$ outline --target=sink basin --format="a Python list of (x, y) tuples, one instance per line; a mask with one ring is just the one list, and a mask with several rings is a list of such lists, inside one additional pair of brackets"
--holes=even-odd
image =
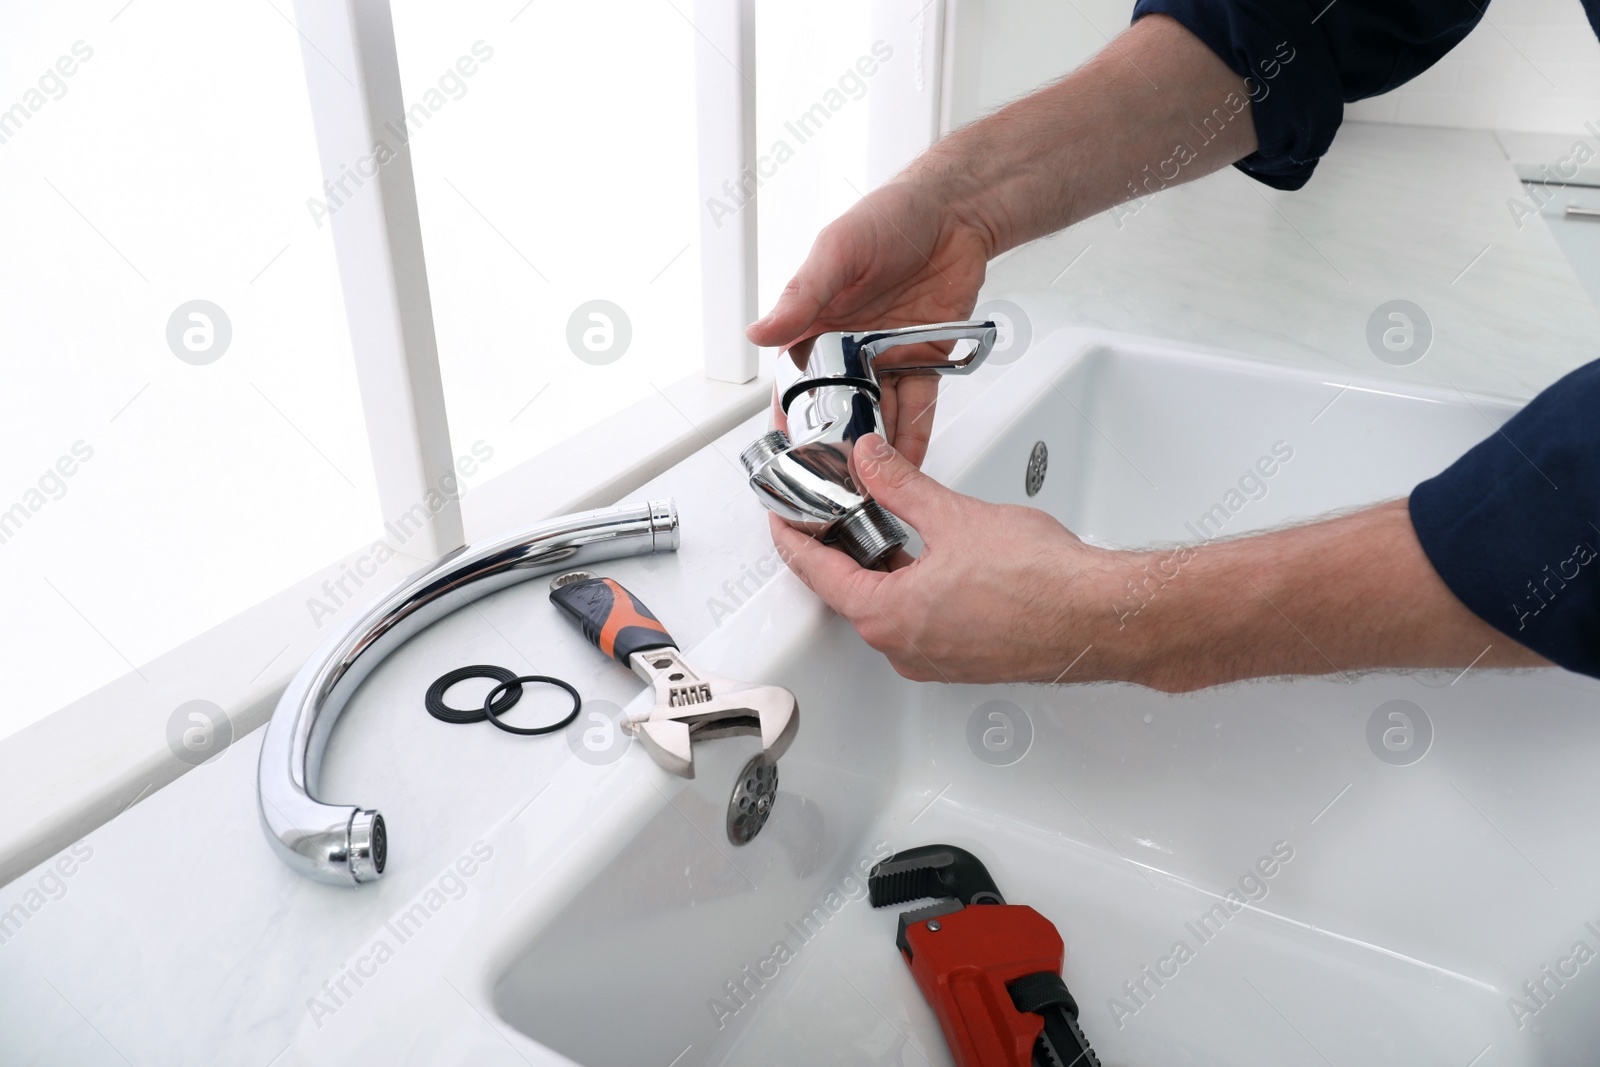
[[(1568, 673), (1397, 675), (1245, 684), (1177, 697), (1126, 686), (929, 685), (902, 680), (788, 574), (769, 582), (689, 658), (721, 673), (783, 684), (798, 694), (803, 727), (781, 764), (780, 797), (762, 835), (737, 849), (723, 835), (729, 789), (754, 740), (702, 744), (695, 781), (668, 779), (639, 751), (604, 769), (573, 763), (530, 806), (485, 836), (497, 858), (443, 968), (457, 1017), (494, 1019), (501, 1043), (480, 1062), (680, 1067), (729, 1064), (950, 1064), (937, 1024), (894, 946), (897, 910), (868, 908), (864, 872), (891, 851), (936, 841), (961, 845), (984, 859), (1009, 901), (1029, 904), (1056, 923), (1066, 942), (1065, 980), (1082, 1007), (1081, 1024), (1105, 1064), (1555, 1064), (1589, 1062), (1600, 1032), (1600, 910), (1592, 896), (1600, 880), (1600, 782), (1587, 765), (1600, 740), (1596, 684)], [(989, 500), (1041, 506), (1096, 543), (1142, 545), (1228, 536), (1404, 494), (1514, 413), (1515, 402), (1436, 388), (1325, 377), (1122, 336), (1064, 329), (1046, 335), (938, 429), (926, 468), (946, 483)], [(1026, 496), (1027, 462), (1039, 441), (1048, 447), (1048, 472), (1037, 496)]]

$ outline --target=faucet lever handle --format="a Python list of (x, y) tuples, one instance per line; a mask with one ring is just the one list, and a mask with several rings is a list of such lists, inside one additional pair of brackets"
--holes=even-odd
[(878, 374), (930, 371), (953, 374), (969, 374), (980, 366), (993, 348), (997, 335), (997, 324), (991, 320), (928, 324), (871, 333), (862, 337), (860, 343), (862, 355), (876, 364), (877, 357), (890, 348), (904, 345), (946, 341), (973, 340), (975, 348), (962, 359), (937, 363), (908, 365), (894, 364), (875, 366)]

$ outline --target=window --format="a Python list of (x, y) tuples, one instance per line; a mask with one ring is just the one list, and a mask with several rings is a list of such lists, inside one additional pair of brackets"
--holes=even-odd
[(6, 388), (0, 394), (0, 603), (0, 658), (12, 697), (0, 713), (0, 737), (20, 728), (281, 590), (381, 531), (331, 237), (312, 223), (304, 203), (321, 186), (299, 44), (289, 4), (219, 5), (190, 0), (137, 1), (90, 17), (77, 5), (8, 5), (0, 15), (0, 233)]
[(452, 445), (458, 455), (478, 444), (494, 452), (479, 478), (492, 477), (702, 368), (698, 241), (694, 29), (686, 14), (664, 0), (612, 0), (604, 4), (438, 4), (398, 0), (393, 14)]
[(894, 65), (910, 66), (916, 59), (881, 41), (874, 56), (870, 6), (851, 0), (822, 0), (814, 4), (770, 3), (759, 7), (756, 29), (759, 73), (756, 151), (769, 159), (760, 187), (760, 289), (763, 310), (770, 307), (807, 254), (820, 228), (845, 211), (883, 175), (868, 176), (868, 130), (875, 80), (881, 96), (884, 82), (895, 75)]

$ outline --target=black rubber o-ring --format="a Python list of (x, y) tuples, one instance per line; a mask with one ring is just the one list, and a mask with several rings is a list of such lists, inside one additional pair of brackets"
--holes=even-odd
[[(530, 675), (504, 680), (486, 695), (483, 710), (492, 724), (509, 733), (527, 736), (547, 734), (564, 728), (577, 718), (582, 702), (580, 694), (571, 684), (558, 678), (547, 676)], [(543, 683), (557, 686), (567, 691), (572, 696), (573, 706), (571, 713), (558, 722), (544, 726), (524, 728), (515, 727), (502, 722), (497, 716), (505, 709), (492, 707), (492, 702), (497, 694), (513, 685), (519, 686), (523, 683)]]
[(454, 685), (469, 678), (491, 678), (500, 683), (493, 692), (506, 691), (503, 698), (494, 710), (496, 714), (505, 712), (515, 705), (522, 695), (521, 687), (516, 682), (516, 675), (508, 669), (492, 665), (472, 665), (453, 670), (436, 679), (430, 686), (425, 695), (425, 706), (432, 716), (444, 722), (455, 724), (469, 724), (483, 721), (488, 716), (484, 708), (463, 709), (453, 708), (444, 703), (444, 694)]

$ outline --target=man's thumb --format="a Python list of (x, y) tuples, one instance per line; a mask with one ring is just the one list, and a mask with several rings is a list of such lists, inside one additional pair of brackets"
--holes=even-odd
[(952, 492), (925, 474), (876, 433), (859, 438), (853, 455), (855, 472), (869, 494), (896, 515), (902, 518), (926, 538), (945, 512)]

